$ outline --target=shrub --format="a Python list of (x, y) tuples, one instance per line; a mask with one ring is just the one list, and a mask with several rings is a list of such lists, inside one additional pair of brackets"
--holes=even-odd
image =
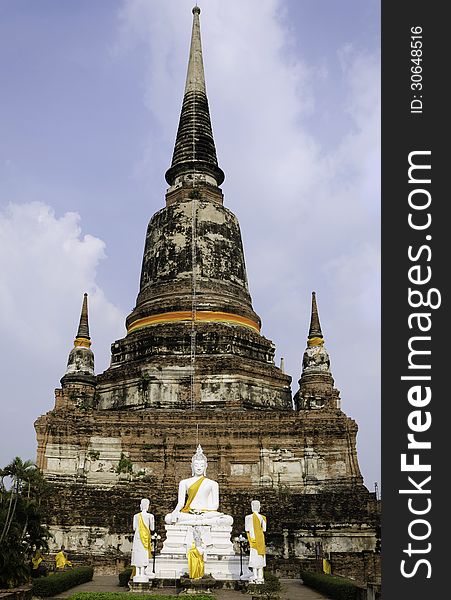
[(119, 586), (123, 587), (127, 587), (129, 581), (133, 570), (134, 569), (130, 566), (121, 571), (118, 576), (119, 580)]
[(274, 574), (268, 571), (264, 571), (264, 577), (265, 583), (262, 585), (264, 585), (269, 589), (271, 589), (271, 591), (280, 591), (281, 589), (281, 585), (279, 577), (278, 577)]
[(252, 595), (256, 597), (258, 596), (266, 600), (274, 600), (278, 598), (281, 590), (281, 585), (280, 580), (277, 576), (272, 573), (265, 571), (264, 576), (264, 584), (256, 584), (250, 583), (248, 586), (248, 590)]
[(301, 576), (304, 584), (323, 593), (331, 598), (335, 600), (357, 600), (359, 587), (356, 584), (349, 580), (340, 577), (324, 574), (302, 571)]
[(85, 567), (80, 567), (67, 571), (52, 574), (48, 576), (37, 579), (33, 581), (33, 596), (46, 597), (56, 596), (60, 593), (78, 585), (92, 580), (94, 568), (86, 565)]
[(133, 464), (130, 458), (129, 458), (123, 453), (121, 453), (120, 459), (116, 468), (116, 473), (120, 474), (121, 473), (127, 473), (132, 474), (133, 472)]

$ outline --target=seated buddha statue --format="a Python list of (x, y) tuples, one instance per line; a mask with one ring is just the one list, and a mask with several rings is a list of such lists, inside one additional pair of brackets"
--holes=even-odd
[(165, 523), (170, 524), (193, 525), (208, 525), (229, 526), (233, 524), (233, 518), (218, 511), (219, 503), (219, 487), (217, 482), (206, 477), (207, 463), (207, 459), (203, 452), (202, 448), (199, 444), (196, 451), (191, 460), (192, 471), (192, 477), (180, 481), (178, 488), (178, 501), (174, 510), (165, 516)]

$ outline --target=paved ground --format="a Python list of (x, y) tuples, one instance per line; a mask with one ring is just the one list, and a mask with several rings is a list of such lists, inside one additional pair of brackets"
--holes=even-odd
[[(75, 587), (57, 596), (57, 599), (66, 599), (76, 592), (120, 592), (126, 589), (118, 586), (118, 576), (96, 575), (92, 581)], [(327, 597), (305, 586), (298, 580), (294, 580), (282, 579), (282, 589), (281, 600), (323, 600)], [(230, 590), (216, 590), (213, 595), (219, 600), (245, 600), (246, 597), (241, 592)], [(175, 594), (175, 588), (166, 587), (155, 590), (155, 593), (169, 595)]]

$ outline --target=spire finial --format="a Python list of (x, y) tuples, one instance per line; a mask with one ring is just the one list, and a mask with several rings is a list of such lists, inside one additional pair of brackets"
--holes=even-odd
[(200, 9), (197, 5), (192, 9), (193, 15), (192, 33), (188, 68), (185, 89), (185, 93), (192, 91), (198, 91), (206, 93), (205, 80), (203, 62), (199, 17), (200, 13)]
[(319, 318), (315, 291), (312, 292), (311, 315), (310, 326), (309, 330), (308, 339), (308, 345), (317, 345), (323, 342), (323, 336), (320, 324)]
[(89, 348), (91, 344), (90, 339), (89, 333), (88, 310), (88, 294), (84, 293), (83, 301), (80, 319), (77, 335), (74, 342), (74, 347), (81, 346)]

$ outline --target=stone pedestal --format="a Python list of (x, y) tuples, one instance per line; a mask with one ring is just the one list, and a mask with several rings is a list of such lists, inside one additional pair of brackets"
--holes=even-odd
[[(235, 555), (233, 556), (224, 556), (208, 554), (205, 564), (205, 574), (210, 575), (216, 580), (239, 580), (248, 581), (252, 574), (248, 567), (248, 557), (243, 555), (243, 576), (240, 575), (240, 557)], [(181, 555), (160, 554), (156, 558), (156, 577), (166, 580), (177, 580), (188, 573), (188, 562), (185, 554)]]
[(219, 583), (213, 578), (208, 576), (204, 576), (203, 578), (195, 580), (183, 577), (180, 580), (180, 587), (182, 591), (181, 594), (196, 595), (212, 595), (212, 589), (215, 589)]
[[(207, 549), (207, 554), (222, 556), (234, 556), (234, 552), (233, 545), (231, 540), (232, 526), (202, 525), (195, 525), (201, 534), (202, 540)], [(166, 536), (161, 553), (163, 555), (176, 555), (181, 554), (186, 556), (187, 548), (190, 548), (193, 540), (193, 525), (165, 525), (166, 532)]]
[[(242, 562), (243, 575), (241, 575), (240, 557), (235, 554), (231, 540), (232, 526), (204, 525), (195, 525), (201, 534), (202, 540), (206, 547), (205, 575), (211, 574), (215, 580), (248, 580), (252, 574), (248, 567), (248, 557), (243, 555)], [(166, 525), (166, 536), (161, 553), (156, 558), (156, 578), (177, 580), (188, 573), (188, 563), (186, 555), (187, 549), (191, 547), (193, 536), (194, 525), (186, 525), (177, 524), (173, 525)]]

